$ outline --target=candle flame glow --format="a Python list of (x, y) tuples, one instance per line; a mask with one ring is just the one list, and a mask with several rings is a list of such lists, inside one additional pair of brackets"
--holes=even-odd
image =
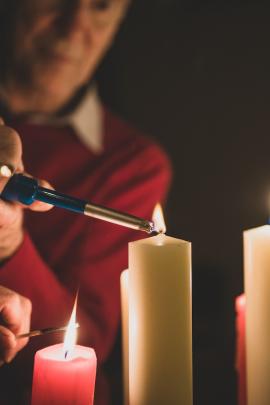
[(160, 204), (158, 202), (155, 207), (153, 213), (152, 219), (154, 223), (155, 227), (155, 230), (159, 233), (165, 233), (166, 231), (166, 227), (162, 208)]
[(77, 337), (77, 326), (76, 319), (77, 299), (78, 295), (77, 293), (75, 300), (72, 312), (68, 326), (66, 332), (63, 346), (64, 354), (65, 358), (67, 358), (72, 352), (75, 346), (76, 341)]

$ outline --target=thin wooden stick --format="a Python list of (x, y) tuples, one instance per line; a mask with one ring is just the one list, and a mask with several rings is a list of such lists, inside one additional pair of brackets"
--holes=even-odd
[[(60, 332), (65, 331), (67, 330), (67, 326), (63, 326), (65, 327), (59, 327), (57, 328), (53, 327), (41, 329), (33, 330), (27, 333), (20, 334), (15, 337), (18, 339), (25, 338), (29, 338), (46, 334)], [(76, 328), (79, 328), (79, 324), (77, 322), (76, 324)]]

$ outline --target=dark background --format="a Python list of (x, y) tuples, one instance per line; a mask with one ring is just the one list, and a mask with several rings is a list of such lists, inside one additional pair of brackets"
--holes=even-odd
[(242, 230), (266, 224), (270, 208), (270, 119), (269, 74), (270, 68), (269, 45), (270, 37), (269, 16), (270, 6), (259, 1), (225, 1), (135, 0), (128, 16), (111, 50), (98, 73), (101, 95), (106, 104), (114, 111), (161, 143), (170, 156), (174, 170), (174, 179), (166, 210), (167, 234), (192, 241), (193, 257), (193, 333), (194, 355), (194, 405), (236, 405), (237, 380), (234, 369), (235, 323), (234, 300), (243, 288), (242, 251)]

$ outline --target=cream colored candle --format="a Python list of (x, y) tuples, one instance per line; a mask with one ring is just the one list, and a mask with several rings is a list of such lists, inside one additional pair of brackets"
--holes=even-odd
[(191, 302), (191, 243), (160, 234), (159, 235), (138, 241), (129, 243), (129, 381), (130, 405), (192, 405), (192, 325)]
[(270, 225), (252, 229), (244, 232), (244, 269), (245, 283), (246, 305), (246, 338), (247, 372), (247, 391), (248, 405), (270, 405), (270, 384), (269, 380), (270, 376)]
[(129, 360), (128, 362), (129, 354), (129, 341), (128, 343), (129, 335), (129, 309), (128, 304), (129, 300), (128, 289), (129, 274), (128, 269), (122, 272), (120, 280), (121, 288), (121, 300), (122, 322), (122, 348), (123, 370), (123, 377), (124, 399), (124, 405), (129, 405)]

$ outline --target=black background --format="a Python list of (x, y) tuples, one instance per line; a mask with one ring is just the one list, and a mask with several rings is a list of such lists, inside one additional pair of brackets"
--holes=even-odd
[(135, 0), (114, 44), (97, 75), (103, 100), (114, 111), (161, 143), (170, 156), (174, 170), (174, 179), (166, 210), (167, 234), (192, 241), (193, 257), (193, 333), (194, 355), (194, 405), (236, 405), (236, 375), (234, 370), (235, 322), (234, 299), (243, 289), (242, 246), (242, 230), (266, 224), (270, 210), (270, 95), (269, 75), (270, 69), (269, 45), (270, 39), (269, 14), (270, 6), (260, 1), (225, 1)]

